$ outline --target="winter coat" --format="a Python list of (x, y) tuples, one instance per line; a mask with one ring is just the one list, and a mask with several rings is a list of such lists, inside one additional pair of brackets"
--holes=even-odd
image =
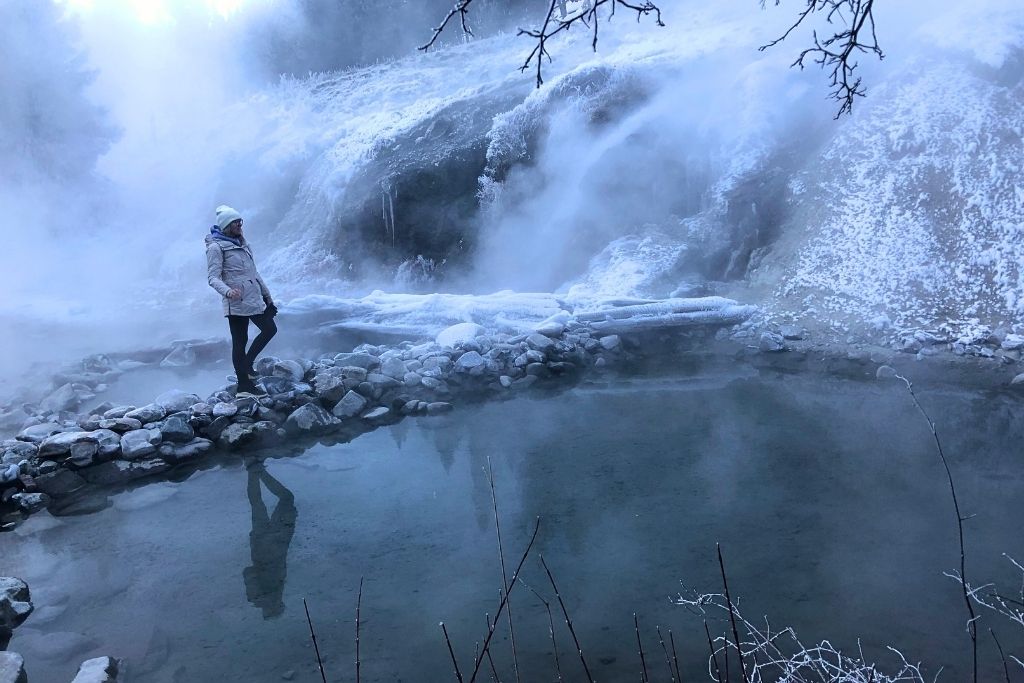
[[(257, 270), (250, 246), (246, 243), (236, 244), (230, 241), (216, 238), (211, 234), (206, 237), (206, 249), (209, 285), (223, 297), (224, 315), (250, 316), (259, 315), (266, 310), (267, 304), (272, 298), (266, 285)], [(232, 288), (241, 291), (241, 298), (232, 300), (227, 298), (227, 294)]]

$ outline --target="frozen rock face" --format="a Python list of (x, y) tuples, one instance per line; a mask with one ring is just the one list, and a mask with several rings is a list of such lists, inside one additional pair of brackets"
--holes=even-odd
[(9, 636), (11, 632), (25, 620), (34, 609), (30, 599), (29, 586), (23, 581), (14, 577), (0, 577), (0, 637)]
[(820, 160), (789, 180), (790, 208), (783, 230), (785, 237), (754, 275), (755, 284), (772, 286), (778, 309), (815, 308), (821, 317), (867, 322), (884, 312), (898, 328), (939, 325), (951, 320), (976, 319), (985, 324), (1024, 320), (1024, 243), (1019, 236), (1024, 220), (1024, 193), (1020, 181), (1020, 160), (1024, 154), (1024, 135), (1019, 114), (1024, 105), (1020, 45), (1015, 55), (987, 66), (960, 57), (914, 62), (886, 77), (828, 143)]

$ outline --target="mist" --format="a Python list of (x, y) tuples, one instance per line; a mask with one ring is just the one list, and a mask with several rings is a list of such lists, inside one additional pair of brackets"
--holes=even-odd
[[(371, 291), (554, 291), (588, 297), (708, 291), (685, 283), (742, 280), (781, 227), (765, 213), (785, 209), (762, 198), (784, 196), (789, 179), (846, 120), (835, 121), (822, 72), (788, 68), (804, 34), (766, 52), (756, 51), (794, 19), (785, 9), (713, 8), (682, 2), (664, 4), (666, 29), (620, 16), (603, 33), (597, 54), (580, 31), (553, 41), (545, 88), (534, 90), (531, 74), (517, 71), (529, 45), (510, 32), (536, 20), (536, 2), (483, 3), (474, 12), (472, 41), (451, 28), (428, 55), (417, 51), (450, 5), (447, 1), (378, 3), (299, 0), (251, 0), (228, 7), (198, 2), (133, 5), (97, 2), (4, 4), (2, 145), (5, 246), (0, 263), (5, 298), (0, 314), (12, 331), (4, 340), (2, 377), (21, 376), (34, 361), (69, 361), (85, 353), (159, 344), (176, 338), (224, 335), (216, 298), (206, 286), (201, 244), (218, 203), (237, 206), (270, 286), (284, 300), (309, 294), (360, 296)], [(879, 9), (880, 39), (888, 54), (884, 64), (863, 58), (860, 68), (870, 89), (924, 49), (956, 51), (984, 64), (1002, 65), (1021, 39), (1015, 13), (995, 2), (948, 9), (917, 3)], [(977, 38), (993, 24), (1001, 28), (992, 38)]]

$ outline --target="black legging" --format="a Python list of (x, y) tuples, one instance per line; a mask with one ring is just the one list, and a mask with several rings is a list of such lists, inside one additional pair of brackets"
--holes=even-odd
[[(232, 342), (232, 361), (239, 383), (244, 384), (249, 382), (248, 372), (259, 353), (263, 350), (278, 331), (272, 315), (267, 312), (253, 316), (227, 315)], [(246, 346), (248, 342), (248, 328), (250, 320), (259, 329), (259, 333), (253, 341), (250, 347), (247, 351)]]

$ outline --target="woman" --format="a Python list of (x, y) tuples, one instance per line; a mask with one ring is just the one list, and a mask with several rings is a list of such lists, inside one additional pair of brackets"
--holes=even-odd
[[(242, 233), (243, 219), (235, 209), (224, 205), (216, 208), (216, 223), (205, 240), (208, 270), (208, 282), (223, 298), (224, 311), (228, 321), (232, 342), (232, 362), (238, 379), (237, 396), (261, 394), (255, 385), (256, 375), (252, 367), (256, 357), (266, 346), (278, 330), (273, 318), (277, 311), (268, 288), (257, 271), (251, 250)], [(247, 349), (249, 322), (254, 323), (260, 332)]]

